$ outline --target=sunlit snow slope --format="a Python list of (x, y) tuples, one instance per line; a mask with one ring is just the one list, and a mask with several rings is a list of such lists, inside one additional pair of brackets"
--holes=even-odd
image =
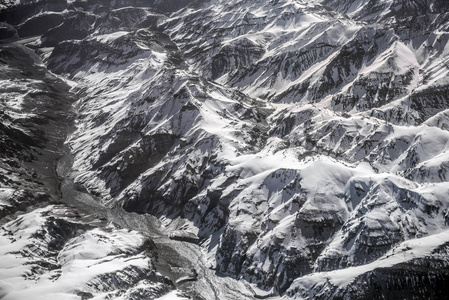
[(449, 7), (446, 1), (291, 0), (129, 1), (55, 1), (24, 5), (10, 0), (1, 11), (3, 21), (0, 33), (10, 40), (28, 37), (24, 43), (37, 52), (49, 70), (70, 80), (77, 98), (74, 129), (66, 141), (73, 162), (65, 179), (79, 192), (89, 194), (104, 207), (154, 215), (172, 232), (172, 238), (199, 243), (208, 266), (216, 275), (237, 279), (247, 287), (243, 296), (294, 299), (322, 299), (445, 298), (449, 279), (449, 84)]

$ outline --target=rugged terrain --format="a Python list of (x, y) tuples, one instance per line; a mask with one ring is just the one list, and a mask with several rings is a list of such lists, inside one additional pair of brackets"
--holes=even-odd
[[(325, 299), (444, 298), (448, 290), (449, 242), (449, 109), (449, 5), (443, 0), (330, 0), (146, 1), (132, 0), (110, 1), (10, 1), (0, 5), (1, 70), (1, 175), (2, 257), (15, 257), (0, 268), (0, 288), (5, 297), (13, 299), (39, 289), (48, 293), (65, 293), (66, 297), (140, 299), (177, 296), (198, 299), (242, 299), (246, 298)], [(72, 275), (79, 279), (66, 286)], [(99, 240), (106, 246), (97, 252)]]

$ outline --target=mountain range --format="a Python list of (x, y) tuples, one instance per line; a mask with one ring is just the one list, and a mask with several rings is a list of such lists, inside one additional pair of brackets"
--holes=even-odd
[(32, 0), (7, 0), (0, 4), (0, 228), (0, 299), (255, 299), (446, 299), (449, 274), (449, 2), (441, 0), (194, 0)]

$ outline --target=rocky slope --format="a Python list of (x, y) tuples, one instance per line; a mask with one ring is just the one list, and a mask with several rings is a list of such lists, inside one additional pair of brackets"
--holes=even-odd
[[(83, 199), (98, 210), (104, 207), (120, 214), (111, 219), (121, 225), (145, 232), (152, 229), (137, 224), (144, 220), (131, 212), (156, 216), (173, 238), (199, 243), (202, 250), (200, 279), (192, 287), (215, 286), (186, 296), (222, 299), (249, 297), (342, 299), (395, 297), (416, 298), (443, 298), (448, 277), (447, 235), (449, 186), (447, 182), (449, 143), (447, 62), (448, 52), (448, 5), (443, 1), (293, 0), (271, 1), (246, 0), (232, 1), (61, 1), (7, 2), (0, 11), (2, 36), (7, 46), (17, 39), (36, 52), (49, 70), (70, 80), (72, 94), (76, 95), (74, 128), (66, 140), (67, 153), (63, 162), (63, 198)], [(19, 92), (8, 97), (6, 108), (24, 92)], [(243, 292), (223, 294), (226, 286)], [(30, 86), (20, 85), (20, 90), (30, 90)], [(155, 275), (153, 285), (163, 280)], [(179, 242), (187, 249), (195, 246)], [(33, 160), (24, 156), (16, 161)], [(127, 222), (116, 221), (124, 215)], [(2, 128), (10, 124), (2, 120)], [(19, 106), (18, 113), (27, 112)]]
[(87, 299), (97, 296), (113, 298), (142, 299), (164, 295), (175, 289), (174, 282), (156, 272), (152, 257), (156, 254), (155, 245), (143, 234), (108, 223), (104, 217), (74, 208), (62, 201), (56, 170), (57, 160), (63, 156), (63, 144), (74, 115), (71, 105), (76, 101), (76, 96), (69, 92), (70, 86), (45, 68), (36, 54), (18, 42), (0, 45), (0, 65), (2, 76), (0, 83), (1, 96), (0, 159), (0, 221), (3, 226), (0, 230), (0, 298), (5, 299), (31, 299), (68, 298)]

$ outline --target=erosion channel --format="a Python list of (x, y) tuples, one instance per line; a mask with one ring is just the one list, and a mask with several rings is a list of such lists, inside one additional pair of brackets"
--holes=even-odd
[[(42, 231), (54, 236), (40, 236), (42, 241), (58, 239), (59, 244), (50, 246), (45, 250), (52, 250), (50, 256), (37, 257), (44, 250), (40, 249), (26, 255), (21, 252), (25, 259), (40, 264), (39, 268), (35, 267), (30, 273), (35, 280), (45, 277), (45, 273), (58, 271), (61, 277), (61, 253), (81, 235), (94, 228), (98, 228), (111, 231), (110, 226), (137, 231), (146, 238), (145, 247), (136, 250), (149, 257), (157, 273), (170, 279), (168, 286), (172, 285), (171, 294), (194, 299), (239, 299), (254, 298), (249, 288), (233, 279), (217, 276), (207, 263), (200, 246), (192, 243), (170, 239), (168, 231), (155, 216), (131, 213), (119, 208), (106, 208), (93, 196), (76, 189), (72, 179), (77, 175), (71, 172), (72, 156), (69, 148), (63, 143), (73, 128), (76, 113), (74, 106), (77, 100), (77, 95), (70, 91), (70, 87), (64, 79), (49, 72), (35, 53), (23, 45), (28, 41), (3, 43), (0, 47), (0, 62), (3, 69), (1, 127), (2, 138), (1, 142), (2, 152), (1, 162), (2, 172), (2, 201), (9, 204), (2, 204), (2, 226), (3, 236), (11, 236), (11, 245), (15, 240), (15, 225), (22, 223), (25, 216), (47, 216), (46, 225), (56, 220), (54, 215), (49, 216), (49, 211), (63, 210), (64, 214), (50, 231), (46, 226)], [(9, 287), (0, 286), (0, 296), (13, 297), (25, 291), (14, 287), (13, 281), (6, 276), (5, 281), (11, 282)], [(84, 299), (92, 298), (93, 294), (81, 291), (80, 287), (72, 286), (74, 293)], [(34, 240), (24, 242), (34, 249), (44, 247)], [(147, 294), (140, 292), (140, 298), (144, 300)], [(106, 275), (96, 276), (103, 279), (107, 285)], [(126, 289), (125, 283), (120, 285), (115, 282), (116, 286)], [(75, 218), (67, 219), (67, 214), (73, 214)], [(33, 234), (31, 238), (36, 239), (41, 235)], [(126, 278), (127, 282), (141, 280)], [(47, 267), (48, 261), (52, 261), (52, 267)], [(41, 262), (48, 258), (46, 266)], [(143, 276), (130, 272), (131, 276)], [(7, 192), (11, 192), (11, 196), (4, 196)], [(48, 208), (46, 214), (41, 212)], [(109, 291), (111, 287), (102, 289)]]

